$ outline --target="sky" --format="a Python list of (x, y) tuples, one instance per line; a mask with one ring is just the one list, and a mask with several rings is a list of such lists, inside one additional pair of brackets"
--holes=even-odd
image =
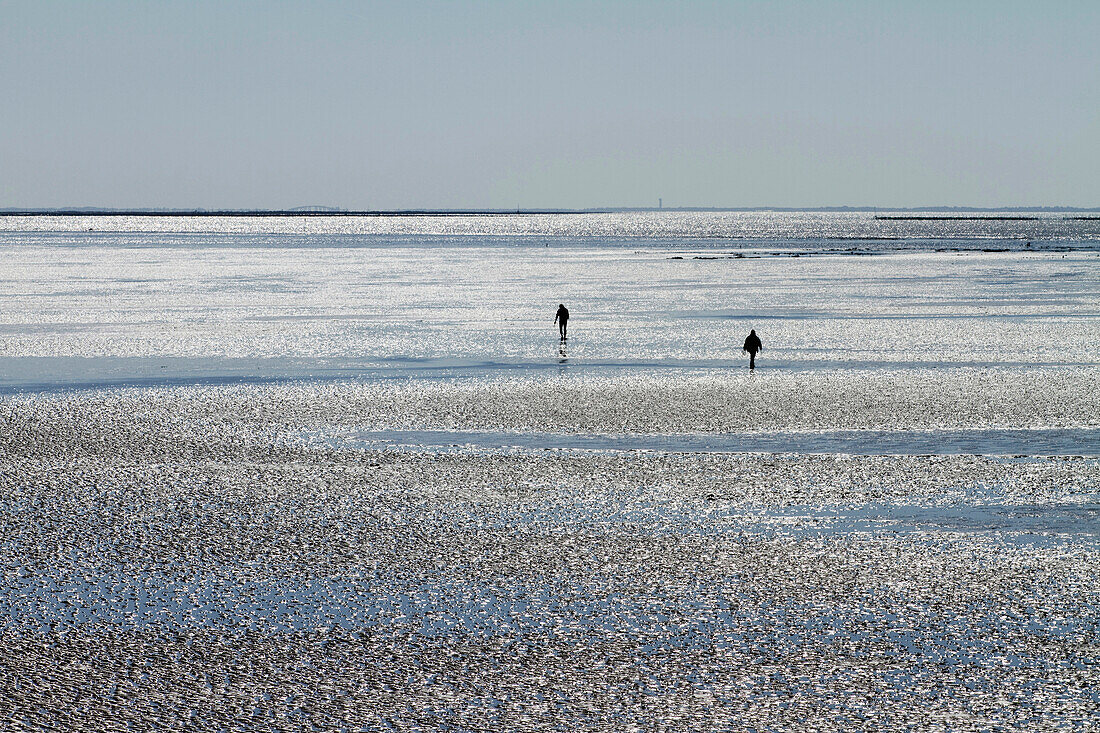
[(0, 207), (283, 208), (318, 205), (360, 209), (651, 206), (781, 207), (855, 206), (1100, 206), (1100, 1), (1083, 1), (743, 2), (415, 2), (157, 2), (0, 0)]

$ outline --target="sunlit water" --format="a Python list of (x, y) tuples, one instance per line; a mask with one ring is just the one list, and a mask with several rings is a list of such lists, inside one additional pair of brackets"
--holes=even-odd
[(561, 244), (598, 241), (604, 245), (643, 245), (672, 249), (687, 241), (693, 248), (717, 248), (756, 244), (767, 252), (792, 246), (800, 250), (832, 249), (878, 251), (940, 247), (979, 249), (994, 247), (1095, 249), (1100, 241), (1100, 214), (1009, 212), (880, 212), (641, 212), (574, 214), (378, 216), (227, 217), (23, 216), (0, 217), (0, 230), (19, 242), (23, 234), (31, 241), (70, 242), (77, 235), (103, 239), (124, 238), (132, 245), (160, 245), (169, 242), (219, 246), (243, 237), (253, 237), (253, 244), (273, 246), (387, 246), (406, 238), (422, 244), (482, 244), (488, 238), (508, 245), (543, 238)]
[[(1100, 223), (1048, 217), (1036, 221), (880, 222), (868, 214), (627, 214), (469, 217), (242, 219), (110, 218), (0, 219), (4, 268), (0, 280), (0, 387), (287, 378), (520, 373), (631, 369), (727, 369), (740, 362), (739, 345), (750, 327), (760, 331), (765, 346), (760, 367), (789, 370), (953, 365), (1026, 367), (1093, 365), (1099, 333)], [(835, 253), (825, 239), (890, 225), (920, 229), (901, 233), (905, 246), (869, 244), (866, 257)], [(551, 321), (558, 302), (567, 302), (573, 315), (569, 343), (559, 344)], [(743, 251), (714, 238), (712, 230), (749, 238), (755, 241)], [(1016, 241), (1009, 252), (982, 252), (986, 236)], [(916, 235), (953, 241), (947, 252)], [(800, 258), (789, 257), (788, 240), (797, 241)]]

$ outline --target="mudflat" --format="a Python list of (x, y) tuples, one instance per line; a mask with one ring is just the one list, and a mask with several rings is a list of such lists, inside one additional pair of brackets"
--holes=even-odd
[[(690, 260), (730, 244), (706, 241), (674, 261), (684, 242), (638, 233), (627, 247), (609, 234), (542, 232), (551, 244), (442, 232), (423, 242), (386, 233), (278, 233), (279, 220), (262, 232), (0, 233), (11, 259), (0, 280), (0, 716), (8, 727), (245, 729), (674, 730), (725, 729), (1089, 729), (1100, 711), (1100, 365), (1095, 361), (1100, 293), (1095, 251), (986, 252), (921, 249), (853, 257), (802, 241), (804, 257), (788, 258), (763, 240), (754, 259)], [(754, 374), (736, 349), (752, 323), (765, 343)], [(561, 346), (551, 317), (563, 299), (571, 309), (569, 345)]]

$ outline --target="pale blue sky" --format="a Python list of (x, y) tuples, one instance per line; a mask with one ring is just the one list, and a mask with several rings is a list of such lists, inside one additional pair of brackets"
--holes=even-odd
[(568, 207), (657, 205), (747, 206), (1100, 205), (1100, 2), (610, 2), (267, 2), (0, 2), (0, 206), (290, 207), (317, 203), (351, 208)]

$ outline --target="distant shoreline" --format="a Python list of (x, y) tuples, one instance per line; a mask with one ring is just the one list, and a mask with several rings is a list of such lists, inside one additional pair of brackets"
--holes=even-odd
[[(765, 207), (730, 208), (718, 207), (612, 207), (577, 209), (556, 208), (538, 209), (429, 209), (347, 210), (319, 207), (279, 209), (123, 209), (69, 207), (63, 208), (0, 208), (0, 217), (309, 217), (504, 216), (527, 215), (579, 215), (629, 213), (744, 213), (748, 212), (805, 213), (871, 213), (879, 220), (945, 220), (956, 219), (999, 220), (1038, 220), (1040, 214), (1071, 214), (1064, 218), (1088, 220), (1100, 218), (1100, 208), (1056, 207), (931, 207), (909, 208), (855, 207), (842, 206), (809, 208)], [(1079, 216), (1094, 213), (1098, 216)]]

